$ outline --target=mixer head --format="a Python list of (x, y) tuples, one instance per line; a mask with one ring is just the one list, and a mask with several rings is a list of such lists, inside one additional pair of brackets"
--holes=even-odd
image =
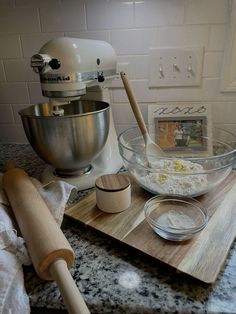
[(116, 55), (114, 50), (111, 45), (103, 41), (61, 37), (52, 40), (46, 43), (40, 50), (38, 54), (32, 56), (31, 61), (31, 65), (34, 71), (39, 73), (40, 77), (42, 92), (44, 96), (55, 99), (56, 102), (65, 104), (66, 101), (77, 99), (86, 94), (86, 88), (92, 86), (100, 85), (101, 86), (107, 86), (116, 74)]

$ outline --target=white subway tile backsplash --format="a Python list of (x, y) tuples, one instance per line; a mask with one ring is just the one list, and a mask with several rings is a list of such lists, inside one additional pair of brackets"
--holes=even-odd
[(209, 40), (208, 45), (208, 51), (223, 51), (224, 49), (226, 34), (226, 29), (225, 25), (211, 25), (210, 28)]
[(130, 124), (135, 122), (134, 116), (133, 115), (131, 111), (131, 107), (126, 103), (118, 104), (114, 104), (113, 102), (112, 107), (112, 109), (114, 122), (115, 124), (119, 124), (120, 121), (122, 121), (122, 123)]
[(16, 124), (0, 124), (0, 142), (5, 143), (28, 143), (25, 133), (21, 124), (20, 125)]
[[(11, 142), (27, 142), (18, 111), (30, 105), (49, 100), (42, 96), (38, 75), (32, 71), (29, 62), (32, 55), (36, 54), (45, 43), (53, 38), (65, 36), (101, 40), (111, 43), (117, 54), (118, 70), (125, 70), (130, 80), (136, 98), (146, 121), (148, 104), (160, 102), (193, 101), (204, 101), (212, 103), (213, 118), (219, 125), (223, 125), (232, 129), (236, 128), (236, 122), (234, 118), (236, 114), (236, 93), (221, 93), (220, 88), (220, 79), (223, 54), (225, 45), (227, 18), (231, 1), (225, 0), (157, 0), (127, 1), (121, 0), (0, 0), (0, 141)], [(205, 52), (201, 86), (193, 87), (148, 88), (149, 73), (149, 63), (149, 48), (158, 47), (186, 47), (205, 47)], [(111, 86), (111, 95), (113, 112), (117, 133), (137, 124), (136, 123), (121, 80), (115, 80)]]
[(156, 46), (159, 47), (168, 47), (195, 46), (193, 47), (200, 46), (206, 46), (208, 41), (209, 31), (209, 26), (207, 25), (191, 25), (187, 26), (165, 27), (159, 28), (157, 29), (156, 40)]
[(230, 124), (232, 123), (216, 123), (215, 126), (219, 128), (221, 128), (234, 134), (235, 136), (236, 134), (236, 124), (234, 123)]
[(103, 0), (91, 0), (86, 3), (87, 24), (88, 30), (107, 29), (126, 28), (130, 28), (134, 26), (133, 2), (134, 1), (125, 1), (109, 0), (111, 1)]
[(0, 61), (0, 82), (2, 82), (6, 80), (5, 77), (4, 68), (3, 67), (3, 63), (4, 62)]
[(226, 21), (226, 17), (228, 0), (187, 0), (186, 3), (186, 7), (185, 12), (186, 16), (185, 18), (185, 22), (189, 24), (201, 24), (206, 23), (204, 24), (213, 23), (223, 23)]
[(202, 91), (201, 87), (186, 87), (188, 88), (180, 87), (176, 87), (174, 88), (162, 88), (158, 89), (157, 94), (157, 100), (160, 101), (200, 101), (202, 98)]
[[(142, 55), (144, 56), (135, 56), (134, 59), (134, 77), (137, 79), (149, 79), (149, 59), (147, 55)], [(150, 66), (154, 66), (156, 65), (152, 65)]]
[(43, 32), (69, 31), (78, 31), (86, 29), (85, 20), (85, 14), (84, 3), (78, 0), (78, 1), (73, 3), (73, 5), (69, 6), (65, 5), (53, 7), (44, 8), (40, 8), (39, 10), (42, 29)]
[(2, 33), (6, 34), (7, 33), (17, 33), (26, 32), (30, 33), (35, 32), (39, 32), (40, 30), (40, 25), (38, 16), (38, 12), (36, 8), (19, 8), (15, 9), (11, 9), (1, 10), (0, 13), (0, 34)]
[(223, 57), (223, 52), (209, 52), (207, 53), (206, 53), (204, 58), (203, 73), (203, 77), (219, 77), (221, 72)]
[(133, 81), (132, 83), (135, 96), (139, 102), (156, 102), (157, 100), (157, 89), (150, 89), (148, 85), (148, 81), (146, 80), (141, 80), (137, 81)]
[(1, 0), (0, 3), (0, 10), (8, 9), (10, 8), (14, 8), (15, 6), (15, 0)]
[(39, 82), (39, 75), (35, 73), (32, 69), (30, 65), (30, 59), (13, 59), (9, 60), (5, 60), (4, 63), (5, 70), (7, 81), (12, 82), (18, 82), (22, 81), (23, 82), (30, 81)]
[(28, 104), (12, 104), (12, 108), (14, 120), (15, 123), (19, 124), (21, 123), (21, 119), (19, 113), (19, 111), (25, 108), (31, 106)]
[[(144, 102), (142, 103), (149, 102), (156, 102), (157, 100), (157, 89), (149, 89), (148, 86), (148, 81), (146, 80), (141, 80), (137, 81), (130, 81), (130, 84), (134, 94), (137, 101), (138, 102)], [(113, 89), (112, 92), (113, 97), (113, 101), (119, 103), (125, 102), (126, 104), (128, 101), (127, 94), (123, 88), (118, 88), (120, 89)]]
[(18, 103), (28, 103), (29, 101), (28, 92), (27, 87), (25, 83), (0, 83), (0, 99), (1, 103), (5, 104)]
[(155, 45), (156, 43), (156, 30), (154, 29), (136, 29), (134, 30), (123, 30), (111, 31), (111, 43), (117, 53), (118, 54), (122, 55), (127, 54), (133, 55), (138, 54), (147, 54), (148, 52), (149, 47)]
[(217, 96), (219, 93), (220, 84), (219, 79), (211, 78), (204, 78), (203, 81), (202, 87), (203, 99), (206, 100), (217, 100), (218, 97)]
[(207, 46), (209, 33), (209, 27), (206, 25), (192, 25), (190, 26), (162, 27), (160, 28), (127, 30), (111, 31), (111, 43), (115, 49), (118, 54), (129, 54), (133, 55), (142, 54), (148, 54), (150, 47), (167, 47), (196, 46)]
[(184, 20), (184, 0), (174, 0), (176, 1), (168, 0), (151, 0), (147, 1), (135, 1), (135, 27), (150, 27), (164, 25), (174, 25), (183, 24)]
[(110, 38), (109, 31), (86, 31), (82, 32), (65, 32), (65, 36), (67, 37), (87, 39), (101, 40), (103, 41), (110, 42)]
[(20, 43), (20, 39), (18, 35), (1, 35), (0, 33), (0, 58), (6, 59), (13, 58), (19, 58), (22, 56)]
[(214, 102), (211, 107), (212, 107), (212, 117), (214, 122), (217, 123), (223, 123), (227, 121), (228, 124), (235, 124), (235, 115), (233, 114), (235, 111), (236, 102)]
[(12, 109), (10, 104), (0, 104), (0, 123), (4, 124), (9, 123), (13, 123), (14, 121)]
[(30, 101), (31, 104), (36, 104), (42, 102), (47, 102), (48, 100), (48, 98), (43, 96), (42, 93), (41, 87), (40, 83), (28, 83), (28, 85)]
[(60, 4), (60, 0), (49, 0), (51, 1), (45, 0), (15, 0), (15, 3), (16, 7), (42, 7), (55, 6), (59, 4)]
[(202, 92), (203, 90), (203, 98), (204, 100), (208, 100), (223, 101), (221, 100), (228, 101), (236, 101), (236, 94), (234, 93), (229, 93), (221, 92), (220, 89), (220, 79), (218, 78), (204, 78), (203, 81)]
[(113, 104), (114, 102), (121, 103), (127, 103), (127, 96), (124, 89), (122, 88), (118, 88), (116, 89), (112, 89), (111, 92)]
[[(169, 101), (198, 101), (205, 100), (210, 101), (214, 100), (217, 101), (222, 100), (229, 101), (236, 100), (236, 96), (235, 93), (221, 93), (219, 89), (220, 83), (219, 78), (203, 78), (201, 87), (192, 87), (184, 88), (186, 87), (168, 88), (154, 88), (148, 89), (148, 81), (131, 81), (131, 85), (133, 89), (137, 102), (144, 102)], [(127, 97), (125, 91), (122, 89), (112, 89), (113, 98), (114, 102), (127, 102)]]
[[(122, 124), (131, 125), (133, 125), (137, 123), (130, 105), (129, 103), (125, 103), (119, 104), (116, 103), (112, 105), (112, 107), (113, 115), (115, 124), (119, 124), (122, 120)], [(142, 113), (144, 119), (147, 123), (148, 118), (147, 105), (147, 104), (139, 104), (139, 107)]]
[(36, 35), (28, 34), (22, 34), (21, 36), (21, 40), (23, 55), (26, 59), (26, 57), (30, 57), (35, 54), (39, 52), (40, 49), (45, 43), (54, 38), (61, 37), (63, 37), (63, 33), (61, 32), (58, 32), (54, 33), (40, 33)]

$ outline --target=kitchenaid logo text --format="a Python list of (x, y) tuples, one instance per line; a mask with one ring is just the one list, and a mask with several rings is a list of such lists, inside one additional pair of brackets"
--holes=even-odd
[(41, 82), (66, 82), (70, 81), (71, 83), (72, 79), (70, 75), (55, 75), (57, 76), (53, 75), (49, 76), (50, 75), (46, 76), (45, 75), (41, 77)]
[(58, 73), (56, 74), (42, 74), (40, 77), (41, 83), (58, 83), (63, 82), (63, 83), (67, 82), (71, 83), (73, 82), (77, 82), (79, 81), (79, 77), (76, 77), (75, 73), (66, 73), (68, 74), (63, 73), (63, 74)]
[(48, 78), (48, 81), (66, 81), (70, 80), (70, 76), (59, 76), (55, 78)]

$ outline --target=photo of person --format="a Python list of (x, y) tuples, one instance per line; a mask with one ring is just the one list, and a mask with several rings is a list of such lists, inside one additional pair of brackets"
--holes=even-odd
[(173, 134), (174, 138), (175, 146), (184, 146), (184, 133), (182, 125), (179, 123), (178, 123), (175, 130), (174, 130)]
[(204, 119), (200, 119), (193, 120), (183, 118), (179, 120), (172, 120), (162, 119), (164, 120), (159, 119), (157, 124), (158, 126), (156, 129), (158, 134), (156, 136), (158, 144), (162, 147), (170, 150), (177, 149), (179, 150), (189, 148), (196, 150), (202, 150), (206, 149), (206, 144), (204, 138), (205, 127), (205, 123)]

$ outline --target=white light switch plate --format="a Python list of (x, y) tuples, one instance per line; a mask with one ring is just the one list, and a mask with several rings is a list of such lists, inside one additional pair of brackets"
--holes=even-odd
[(203, 57), (204, 47), (186, 47), (176, 48), (171, 47), (167, 48), (149, 48), (149, 87), (161, 87), (184, 86), (200, 86), (201, 82), (202, 75)]

